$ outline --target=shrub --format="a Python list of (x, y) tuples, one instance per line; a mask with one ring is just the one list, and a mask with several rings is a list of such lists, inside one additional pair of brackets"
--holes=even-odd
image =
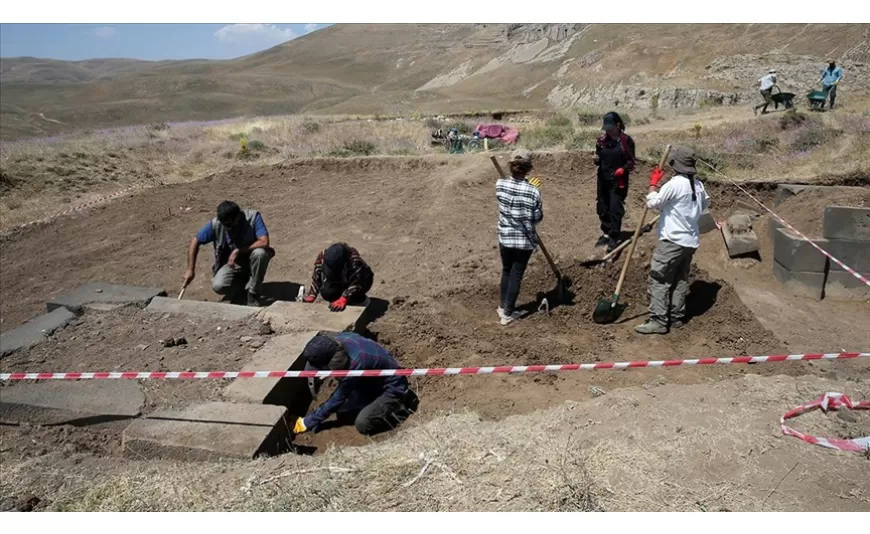
[(806, 115), (792, 108), (779, 118), (780, 129), (787, 130), (793, 127), (802, 125), (808, 118)]
[(811, 150), (826, 143), (839, 135), (841, 131), (821, 126), (813, 126), (800, 132), (791, 144), (793, 150), (801, 152)]
[(257, 140), (253, 140), (247, 143), (247, 148), (252, 151), (263, 151), (267, 149), (267, 146), (261, 141)]
[(367, 141), (356, 140), (344, 145), (343, 149), (352, 155), (361, 156), (369, 156), (375, 153), (376, 149), (375, 145)]
[(760, 151), (765, 152), (778, 147), (780, 142), (779, 138), (773, 135), (769, 135), (757, 138), (752, 140), (756, 148)]
[(579, 124), (583, 126), (593, 126), (599, 123), (602, 119), (602, 115), (596, 113), (583, 111), (577, 114)]
[(235, 141), (240, 141), (246, 137), (246, 134), (242, 132), (238, 132), (240, 133), (235, 133), (228, 136), (230, 140)]
[(472, 127), (467, 123), (463, 121), (458, 121), (448, 125), (445, 129), (449, 130), (454, 128), (457, 129), (458, 133), (467, 135), (472, 132)]
[(650, 105), (652, 112), (652, 114), (654, 117), (658, 115), (657, 114), (659, 107), (660, 94), (656, 93), (651, 98)]
[(168, 124), (164, 122), (159, 122), (161, 123), (154, 123), (150, 125), (149, 124), (149, 129), (153, 131), (162, 131), (169, 130), (170, 128), (169, 124)]
[(312, 134), (316, 133), (320, 131), (321, 125), (314, 121), (307, 120), (302, 123), (302, 127), (303, 131), (307, 134)]
[(561, 144), (573, 134), (573, 128), (545, 126), (544, 127), (527, 130), (523, 133), (523, 144), (530, 150), (553, 147)]
[(569, 117), (559, 114), (551, 116), (546, 123), (547, 127), (556, 128), (573, 128), (571, 120)]
[(566, 142), (565, 148), (569, 150), (591, 150), (595, 147), (596, 135), (588, 133), (578, 132), (570, 136)]

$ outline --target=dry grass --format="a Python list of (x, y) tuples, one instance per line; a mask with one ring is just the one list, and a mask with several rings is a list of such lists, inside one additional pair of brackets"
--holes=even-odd
[[(483, 421), (472, 413), (446, 415), (399, 433), (394, 439), (358, 448), (336, 448), (316, 457), (287, 456), (250, 462), (200, 463), (144, 462), (54, 454), (19, 464), (8, 462), (0, 467), (0, 495), (33, 493), (47, 501), (48, 509), (86, 511), (250, 510), (255, 511), (546, 511), (639, 510), (656, 511), (865, 510), (870, 502), (870, 463), (860, 455), (834, 452), (780, 436), (777, 421), (782, 412), (827, 390), (845, 391), (858, 400), (870, 394), (867, 386), (854, 382), (836, 383), (813, 377), (749, 377), (708, 385), (624, 389), (581, 403), (569, 403), (530, 415), (508, 417), (502, 421)], [(797, 464), (794, 474), (783, 478)]]

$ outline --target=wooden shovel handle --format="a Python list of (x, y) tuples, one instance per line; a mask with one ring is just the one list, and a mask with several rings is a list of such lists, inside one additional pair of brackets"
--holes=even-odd
[[(642, 215), (635, 230), (631, 244), (620, 275), (614, 294), (618, 295), (620, 292), (625, 279), (629, 264), (637, 243), (639, 235), (643, 225), (646, 214), (648, 210), (646, 203), (644, 205)], [(658, 167), (661, 169), (664, 166), (672, 146), (668, 143), (662, 156)], [(616, 299), (614, 299), (614, 304), (616, 303)]]

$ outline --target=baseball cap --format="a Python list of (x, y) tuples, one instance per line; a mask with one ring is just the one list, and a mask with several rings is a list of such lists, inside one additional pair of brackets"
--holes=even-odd
[(335, 243), (328, 247), (324, 253), (322, 268), (326, 278), (331, 280), (341, 273), (341, 272), (345, 258), (345, 249), (343, 245), (339, 243)]
[(511, 157), (511, 161), (518, 161), (522, 163), (531, 163), (531, 151), (524, 149), (518, 149), (512, 153)]
[(672, 148), (669, 159), (670, 166), (679, 174), (687, 175), (690, 174), (697, 174), (696, 162), (696, 158), (694, 150), (686, 146), (679, 145)]
[(776, 74), (777, 72), (777, 70), (775, 69), (770, 69), (768, 72), (771, 74)]
[(613, 128), (617, 126), (617, 121), (616, 114), (612, 112), (608, 112), (608, 113), (604, 115), (602, 129), (607, 130)]
[(315, 370), (322, 370), (326, 368), (332, 358), (335, 354), (338, 347), (338, 343), (322, 332), (309, 340), (303, 350), (302, 355), (306, 360), (306, 362), (304, 370), (308, 371)]

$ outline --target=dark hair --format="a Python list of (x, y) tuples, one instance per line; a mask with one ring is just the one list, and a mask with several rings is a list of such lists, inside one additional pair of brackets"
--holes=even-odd
[(531, 171), (533, 167), (530, 162), (514, 161), (509, 162), (509, 167), (511, 174), (521, 174), (526, 175)]
[(220, 223), (228, 223), (234, 221), (241, 213), (240, 207), (235, 203), (231, 201), (223, 201), (217, 208), (217, 218)]
[(617, 125), (620, 131), (625, 132), (625, 124), (623, 120), (619, 114), (614, 111), (612, 111), (605, 114), (605, 120), (609, 115)]

